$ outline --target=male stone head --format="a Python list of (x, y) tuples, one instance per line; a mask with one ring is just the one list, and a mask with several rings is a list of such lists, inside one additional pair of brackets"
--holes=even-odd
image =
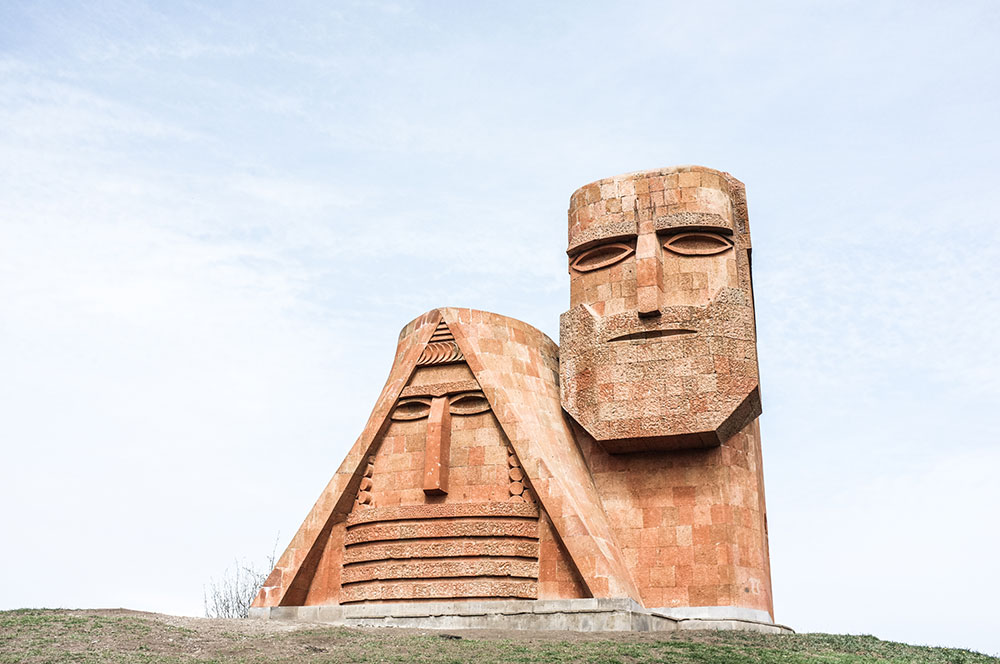
[(571, 309), (561, 317), (560, 366), (563, 406), (587, 432), (611, 451), (717, 446), (760, 414), (750, 262), (750, 241), (743, 184), (728, 174), (700, 167), (681, 167), (634, 173), (601, 180), (575, 191), (569, 207), (569, 270), (571, 278)]

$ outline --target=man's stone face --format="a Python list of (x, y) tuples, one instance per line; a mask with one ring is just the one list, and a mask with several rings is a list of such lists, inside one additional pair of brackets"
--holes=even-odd
[(739, 182), (709, 169), (673, 169), (634, 174), (601, 181), (578, 190), (571, 198), (569, 250), (572, 307), (561, 318), (560, 367), (564, 408), (592, 435), (612, 451), (698, 447), (719, 444), (759, 414), (754, 325), (749, 266), (749, 237)]

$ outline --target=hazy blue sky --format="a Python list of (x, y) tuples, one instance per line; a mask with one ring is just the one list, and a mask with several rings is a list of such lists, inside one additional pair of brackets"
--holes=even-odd
[(542, 2), (284, 3), (5, 2), (0, 9), (0, 481), (2, 606), (108, 607), (199, 614), (204, 584), (238, 557), (262, 561), (275, 544), (282, 550), (362, 427), (389, 370), (399, 328), (425, 310), (445, 304), (487, 309), (525, 320), (557, 339), (559, 314), (568, 307), (565, 213), (571, 191), (587, 182), (626, 171), (693, 163), (730, 171), (746, 183), (750, 208), (764, 409), (763, 434), (776, 619), (802, 631), (846, 632), (1000, 652), (998, 559), (1000, 360), (996, 341), (1000, 315), (1000, 73), (1000, 5), (993, 2), (547, 3)]

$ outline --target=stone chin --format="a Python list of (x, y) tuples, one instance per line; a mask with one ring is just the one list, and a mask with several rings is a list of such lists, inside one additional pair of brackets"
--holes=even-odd
[(752, 304), (743, 290), (728, 288), (719, 291), (707, 307), (676, 307), (663, 310), (662, 315), (652, 319), (640, 318), (635, 312), (603, 317), (586, 305), (578, 305), (561, 316), (560, 388), (563, 407), (588, 434), (611, 453), (702, 448), (721, 445), (761, 414)]

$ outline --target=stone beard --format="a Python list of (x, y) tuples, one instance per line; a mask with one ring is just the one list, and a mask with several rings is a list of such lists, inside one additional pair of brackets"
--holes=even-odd
[(587, 184), (572, 195), (569, 211), (569, 271), (571, 279), (571, 309), (560, 317), (560, 366), (562, 405), (581, 427), (610, 452), (665, 450), (718, 446), (760, 415), (753, 300), (750, 270), (750, 240), (743, 185), (727, 174), (697, 167), (640, 172)]

